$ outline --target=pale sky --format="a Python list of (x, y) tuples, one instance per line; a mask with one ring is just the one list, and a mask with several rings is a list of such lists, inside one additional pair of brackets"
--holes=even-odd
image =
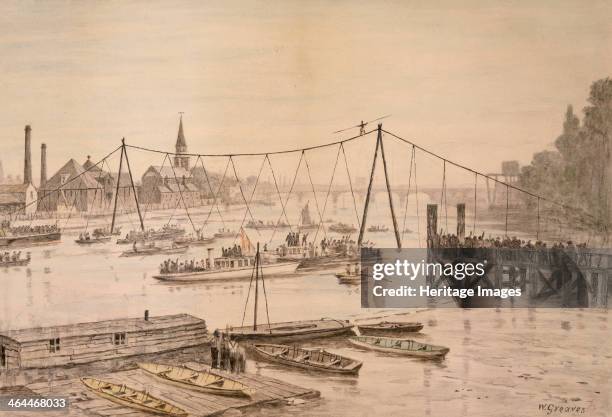
[(612, 9), (610, 1), (448, 1), (281, 1), (170, 1), (0, 2), (0, 156), (6, 173), (22, 173), (24, 124), (33, 125), (34, 179), (38, 180), (39, 145), (43, 140), (48, 146), (50, 175), (71, 157), (84, 162), (87, 153), (99, 158), (118, 145), (122, 135), (131, 143), (172, 151), (180, 112), (184, 111), (185, 130), (190, 152), (215, 153), (275, 150), (319, 144), (339, 139), (332, 131), (389, 113), (383, 127), (449, 157), (486, 172), (498, 171), (501, 160), (514, 159), (527, 164), (533, 152), (547, 148), (559, 133), (567, 104), (572, 103), (581, 115), (592, 81), (612, 75)]

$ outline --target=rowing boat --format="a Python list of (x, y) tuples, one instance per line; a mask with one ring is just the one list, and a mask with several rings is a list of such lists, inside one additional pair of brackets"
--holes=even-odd
[(348, 338), (349, 342), (353, 345), (372, 350), (401, 355), (412, 356), (427, 359), (443, 358), (448, 353), (450, 349), (445, 347), (426, 344), (407, 339), (403, 339), (372, 336), (355, 336)]
[(384, 321), (373, 324), (358, 325), (359, 332), (363, 335), (384, 336), (392, 336), (412, 332), (417, 332), (423, 329), (423, 324), (418, 322), (388, 322)]
[(189, 414), (182, 409), (164, 400), (159, 399), (150, 395), (146, 392), (136, 390), (125, 385), (116, 384), (109, 382), (87, 377), (88, 378), (81, 378), (81, 382), (88, 388), (100, 396), (123, 406), (138, 410), (166, 416), (179, 417), (185, 417)]
[(293, 346), (272, 344), (255, 344), (252, 349), (260, 358), (285, 365), (304, 369), (343, 374), (357, 374), (362, 365), (362, 362), (349, 358), (328, 352), (322, 349), (306, 349)]
[(197, 371), (187, 367), (181, 366), (175, 366), (153, 363), (137, 363), (138, 367), (148, 373), (169, 384), (211, 394), (226, 396), (243, 397), (247, 397), (253, 395), (256, 391), (241, 382), (206, 371)]
[(347, 284), (356, 285), (361, 283), (361, 275), (349, 274), (345, 273), (347, 272), (344, 272), (340, 273), (336, 273), (335, 275), (338, 280), (339, 284)]
[(100, 236), (102, 237), (97, 237), (81, 239), (77, 239), (74, 241), (78, 244), (82, 244), (86, 245), (88, 244), (105, 243), (111, 240), (111, 236)]
[(252, 326), (246, 326), (234, 328), (231, 327), (227, 330), (221, 330), (226, 333), (238, 340), (245, 340), (267, 342), (284, 342), (337, 336), (352, 333), (353, 325), (345, 321), (324, 318), (319, 320), (310, 320), (264, 324), (257, 324), (255, 331)]
[(170, 247), (163, 247), (155, 246), (155, 244), (151, 244), (140, 248), (134, 248), (131, 250), (122, 252), (120, 256), (125, 257), (142, 256), (160, 254), (171, 254), (182, 253), (187, 251), (189, 247), (188, 245), (178, 246), (180, 245), (174, 245)]

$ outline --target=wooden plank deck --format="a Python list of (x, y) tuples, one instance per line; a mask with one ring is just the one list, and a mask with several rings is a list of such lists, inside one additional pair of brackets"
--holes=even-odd
[[(219, 415), (229, 409), (240, 409), (258, 406), (265, 404), (283, 404), (285, 399), (294, 398), (313, 399), (320, 395), (318, 391), (289, 384), (279, 380), (247, 373), (238, 375), (215, 370), (221, 375), (225, 375), (244, 383), (257, 391), (251, 398), (242, 398), (226, 397), (203, 393), (166, 384), (152, 376), (139, 369), (130, 370), (91, 375), (87, 375), (119, 384), (124, 384), (139, 390), (146, 390), (152, 395), (168, 401), (186, 410), (190, 416), (204, 417), (208, 416)], [(123, 407), (100, 397), (86, 388), (77, 377), (63, 381), (34, 383), (27, 386), (32, 391), (42, 396), (61, 396), (69, 398), (71, 411), (76, 411), (88, 416), (114, 416), (129, 417), (144, 416), (142, 412)], [(207, 370), (210, 366), (196, 362), (188, 362), (184, 364), (196, 370)]]

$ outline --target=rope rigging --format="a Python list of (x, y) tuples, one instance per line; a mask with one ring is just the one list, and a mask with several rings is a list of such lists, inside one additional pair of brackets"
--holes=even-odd
[(419, 210), (418, 191), (417, 168), (416, 150), (414, 146), (413, 145), (412, 151), (413, 149), (414, 169), (414, 176), (415, 182), (414, 180), (415, 188), (415, 201), (416, 205), (417, 223), (417, 229), (419, 248), (421, 245), (421, 238), (420, 219)]
[[(284, 216), (288, 226), (289, 226), (290, 232), (292, 232), (292, 229), (291, 224), (286, 213), (285, 208), (283, 205), (282, 197), (280, 191), (276, 178), (275, 173), (273, 168), (268, 154), (266, 154), (266, 159), (268, 162), (269, 167), (271, 171), (276, 191), (281, 205), (282, 213)], [(278, 226), (278, 221), (275, 227)], [(280, 223), (280, 218), (279, 221)]]
[[(332, 172), (330, 181), (325, 199), (323, 207), (322, 217), (325, 215), (326, 209), (334, 178), (339, 158), (341, 145), (339, 145), (335, 161)], [(314, 236), (313, 241), (316, 244), (318, 233), (322, 226), (323, 227), (323, 231), (325, 235), (325, 229), (323, 225), (323, 221), (322, 219), (318, 226)]]
[[(304, 155), (303, 151), (300, 155), (300, 156), (292, 182), (286, 199), (285, 198), (285, 203), (282, 207), (283, 212), (284, 212), (286, 208), (296, 182), (296, 181), (299, 171)], [(282, 214), (281, 214), (278, 219), (273, 230), (273, 232), (270, 238), (269, 243), (271, 243), (274, 237), (279, 223), (282, 218)]]
[[(257, 222), (256, 221), (253, 215), (248, 202), (247, 201), (245, 196), (244, 193), (241, 182), (238, 176), (234, 161), (232, 156), (229, 157), (231, 163), (234, 174), (243, 200), (246, 206), (246, 209), (251, 218), (251, 220), (255, 223)], [(259, 236), (260, 234), (258, 229), (255, 229)]]
[[(305, 151), (303, 151), (304, 159), (307, 170), (308, 177), (314, 197), (316, 209), (320, 219), (321, 224), (323, 223), (323, 219), (319, 206), (315, 188), (313, 183), (309, 166), (308, 161), (305, 154)], [(323, 229), (324, 233), (324, 236), (327, 237), (326, 234), (325, 229)], [(332, 179), (333, 181), (333, 176)]]
[(352, 183), (352, 181), (349, 169), (348, 162), (343, 143), (341, 143), (340, 146), (341, 149), (343, 154), (346, 170), (349, 183), (349, 186), (351, 193), (353, 201), (354, 208), (358, 226), (359, 229), (361, 227), (361, 223), (358, 212), (357, 207), (356, 199), (353, 188)]
[(477, 185), (478, 175), (479, 174), (475, 173), (474, 188), (474, 205), (473, 226), (473, 234), (475, 237), (476, 233), (476, 228), (477, 208)]
[(591, 214), (578, 207), (574, 207), (543, 197), (521, 188), (507, 183), (496, 178), (470, 168), (466, 166), (450, 160), (441, 156), (418, 145), (411, 141), (383, 129), (384, 132), (400, 141), (414, 146), (423, 152), (452, 165), (467, 171), (474, 173), (494, 182), (515, 190), (532, 197), (541, 199), (541, 200), (564, 209), (582, 213), (583, 215), (587, 216), (593, 220), (596, 218)]
[[(230, 162), (229, 157), (225, 167), (224, 172), (216, 192), (213, 195), (213, 204), (210, 208), (205, 221), (204, 220), (204, 225), (207, 225), (213, 210), (216, 208), (219, 213), (224, 228), (225, 230), (225, 223), (218, 207), (218, 196), (223, 186), (229, 167)], [(207, 181), (209, 186), (212, 193), (212, 187), (207, 175)]]
[[(260, 166), (259, 171), (254, 184), (253, 189), (249, 198), (249, 203), (247, 203), (247, 211), (245, 211), (244, 215), (241, 222), (240, 226), (237, 230), (243, 230), (243, 226), (246, 219), (247, 213), (249, 205), (252, 201), (254, 197), (259, 181), (263, 168), (264, 167), (266, 158), (264, 157)], [(238, 236), (237, 234), (234, 239), (234, 244)], [(258, 229), (256, 227), (256, 231), (259, 233)]]
[(413, 167), (414, 157), (414, 148), (415, 147), (411, 148), (411, 156), (409, 168), (409, 176), (408, 187), (406, 195), (406, 201), (405, 205), (403, 222), (402, 227), (402, 233), (401, 237), (403, 242), (404, 235), (406, 230), (406, 223), (408, 208), (408, 207), (411, 185)]
[[(211, 182), (207, 171), (204, 165), (203, 158), (198, 157), (192, 171), (193, 172), (197, 166), (198, 160), (200, 163), (203, 171), (209, 190), (211, 196), (213, 196), (213, 204), (216, 209), (224, 228), (225, 228), (225, 222), (218, 205), (215, 204), (217, 195), (213, 190)], [(226, 166), (223, 179), (224, 179), (228, 168), (228, 164)], [(209, 215), (203, 226), (205, 227), (208, 219), (210, 215)], [(229, 159), (228, 162), (229, 165)]]
[(198, 232), (197, 228), (195, 226), (190, 214), (186, 203), (184, 197), (183, 193), (181, 189), (181, 185), (185, 186), (186, 188), (186, 183), (184, 183), (185, 178), (183, 178), (183, 184), (179, 183), (174, 167), (171, 163), (170, 165), (172, 169), (175, 181), (176, 184), (179, 191), (180, 200), (182, 201), (185, 211), (192, 227), (195, 233), (197, 234)]

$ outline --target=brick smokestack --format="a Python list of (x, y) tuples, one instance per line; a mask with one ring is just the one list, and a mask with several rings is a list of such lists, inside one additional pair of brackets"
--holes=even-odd
[(47, 148), (45, 143), (41, 143), (41, 155), (40, 176), (40, 187), (44, 186), (47, 180), (47, 163), (46, 158), (47, 160), (46, 150)]
[(32, 176), (31, 153), (31, 129), (30, 125), (25, 125), (25, 152), (24, 167), (24, 171), (23, 180), (24, 184), (28, 184), (32, 182)]

